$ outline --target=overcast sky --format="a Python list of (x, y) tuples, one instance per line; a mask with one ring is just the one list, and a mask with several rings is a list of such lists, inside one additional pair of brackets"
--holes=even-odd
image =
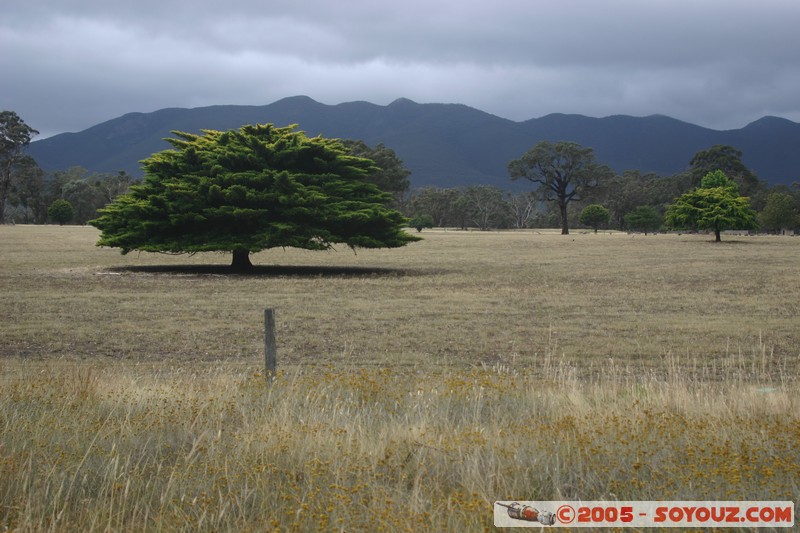
[(326, 104), (363, 100), (383, 105), (403, 96), (421, 103), (462, 103), (518, 122), (552, 113), (577, 113), (590, 116), (662, 114), (715, 129), (738, 128), (767, 114), (800, 121), (800, 0), (341, 0), (337, 1), (307, 0), (5, 0), (0, 10), (0, 109), (13, 110), (44, 137), (65, 131), (79, 131), (131, 111), (148, 112), (167, 107), (194, 107), (219, 104), (264, 105), (288, 96), (305, 95)]

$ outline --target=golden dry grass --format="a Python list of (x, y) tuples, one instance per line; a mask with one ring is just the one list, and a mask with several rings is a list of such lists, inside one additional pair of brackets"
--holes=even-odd
[(797, 368), (800, 352), (800, 286), (797, 282), (800, 239), (781, 237), (741, 237), (715, 245), (705, 236), (580, 234), (564, 237), (551, 233), (424, 232), (425, 240), (399, 250), (316, 252), (274, 250), (254, 256), (263, 269), (253, 276), (227, 276), (203, 267), (229, 262), (229, 256), (210, 254), (192, 257), (148, 254), (121, 256), (115, 250), (94, 248), (97, 232), (92, 228), (32, 227), (0, 227), (0, 244), (2, 248), (0, 316), (9, 317), (0, 338), (0, 356), (89, 358), (254, 361), (261, 350), (263, 308), (275, 307), (282, 364), (348, 362), (379, 365), (466, 367), (499, 361), (519, 368), (541, 365), (545, 355), (563, 357), (584, 369), (613, 360), (618, 364), (661, 368), (668, 355), (699, 365), (719, 366), (732, 359)]
[[(125, 256), (95, 247), (93, 228), (0, 227), (0, 318), (0, 431), (0, 530), (21, 531), (468, 531), (491, 530), (493, 500), (636, 499), (800, 500), (800, 411), (797, 261), (800, 239), (742, 236), (717, 246), (702, 236), (599, 234), (424, 232), (426, 240), (402, 250), (324, 253), (271, 251), (255, 256), (256, 264), (278, 264), (249, 276), (225, 276), (207, 265), (228, 262), (226, 257)], [(261, 372), (263, 307), (277, 308), (279, 378), (268, 388)]]

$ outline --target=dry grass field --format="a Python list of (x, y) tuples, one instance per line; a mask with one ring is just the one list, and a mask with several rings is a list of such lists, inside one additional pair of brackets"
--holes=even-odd
[[(800, 239), (787, 237), (730, 237), (716, 245), (707, 236), (425, 231), (425, 240), (400, 250), (313, 252), (275, 250), (255, 255), (253, 275), (224, 275), (230, 256), (119, 255), (118, 251), (96, 248), (93, 227), (0, 227), (0, 531), (491, 531), (493, 500), (608, 499), (800, 500)], [(270, 386), (263, 379), (263, 308), (276, 311), (279, 375)]]

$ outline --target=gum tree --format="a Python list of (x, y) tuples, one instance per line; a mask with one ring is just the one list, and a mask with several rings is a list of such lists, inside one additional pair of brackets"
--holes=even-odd
[(541, 141), (519, 158), (510, 162), (508, 168), (512, 180), (525, 179), (538, 184), (538, 190), (543, 200), (552, 201), (558, 204), (561, 220), (562, 234), (569, 234), (568, 219), (568, 203), (580, 200), (582, 195), (613, 176), (611, 169), (596, 162), (591, 148), (585, 148), (574, 142), (557, 142)]
[(27, 125), (14, 111), (0, 111), (0, 223), (4, 222), (5, 205), (9, 195), (14, 167), (21, 162), (24, 157), (24, 150), (30, 143), (33, 136), (37, 135), (38, 131)]
[(376, 168), (371, 160), (353, 156), (339, 140), (320, 137), (309, 138), (293, 126), (281, 128), (269, 124), (248, 126), (225, 132), (204, 129), (200, 135), (173, 131), (176, 138), (167, 139), (175, 148), (160, 152), (143, 161), (145, 179), (99, 212), (100, 216), (90, 223), (102, 231), (98, 246), (119, 247), (124, 254), (134, 250), (173, 253), (220, 251), (231, 253), (233, 270), (251, 269), (250, 253), (277, 247), (291, 247), (324, 251), (339, 243), (355, 248), (383, 248), (398, 247), (419, 239), (404, 231), (405, 217), (386, 206), (393, 198), (366, 179)]

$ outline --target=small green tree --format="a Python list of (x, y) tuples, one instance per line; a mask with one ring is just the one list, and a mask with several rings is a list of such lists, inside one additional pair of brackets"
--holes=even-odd
[(655, 207), (651, 206), (638, 206), (630, 212), (626, 214), (624, 218), (626, 226), (630, 229), (636, 231), (643, 231), (647, 236), (647, 233), (659, 229), (663, 223), (663, 218)]
[(234, 270), (252, 268), (249, 253), (276, 247), (291, 247), (325, 251), (338, 242), (353, 248), (379, 248), (398, 247), (420, 239), (403, 231), (407, 221), (400, 213), (386, 207), (392, 197), (366, 179), (376, 168), (371, 160), (353, 156), (337, 139), (311, 138), (291, 127), (279, 128), (272, 125), (252, 125), (225, 132), (205, 130), (199, 135), (173, 131), (177, 138), (168, 139), (175, 149), (160, 152), (143, 161), (145, 176), (143, 183), (131, 186), (130, 191), (99, 211), (100, 217), (90, 222), (102, 231), (98, 245), (119, 247), (123, 254), (133, 250), (181, 253), (208, 251), (232, 252)]
[(434, 224), (433, 217), (427, 214), (421, 214), (415, 216), (410, 220), (409, 225), (417, 230), (417, 232), (421, 232), (423, 228), (432, 228)]
[(610, 219), (610, 213), (608, 209), (598, 204), (590, 204), (581, 211), (579, 220), (581, 224), (593, 228), (595, 233), (597, 233), (599, 227), (608, 223)]
[(716, 170), (705, 175), (702, 180), (700, 187), (677, 198), (667, 209), (665, 216), (665, 222), (668, 227), (675, 229), (695, 228), (713, 230), (716, 242), (721, 242), (721, 231), (728, 229), (752, 229), (757, 227), (756, 213), (750, 206), (749, 198), (740, 196), (737, 185), (720, 170)]
[(74, 216), (74, 210), (72, 205), (69, 201), (62, 199), (57, 199), (48, 207), (48, 217), (53, 221), (61, 225), (63, 225), (72, 220)]

